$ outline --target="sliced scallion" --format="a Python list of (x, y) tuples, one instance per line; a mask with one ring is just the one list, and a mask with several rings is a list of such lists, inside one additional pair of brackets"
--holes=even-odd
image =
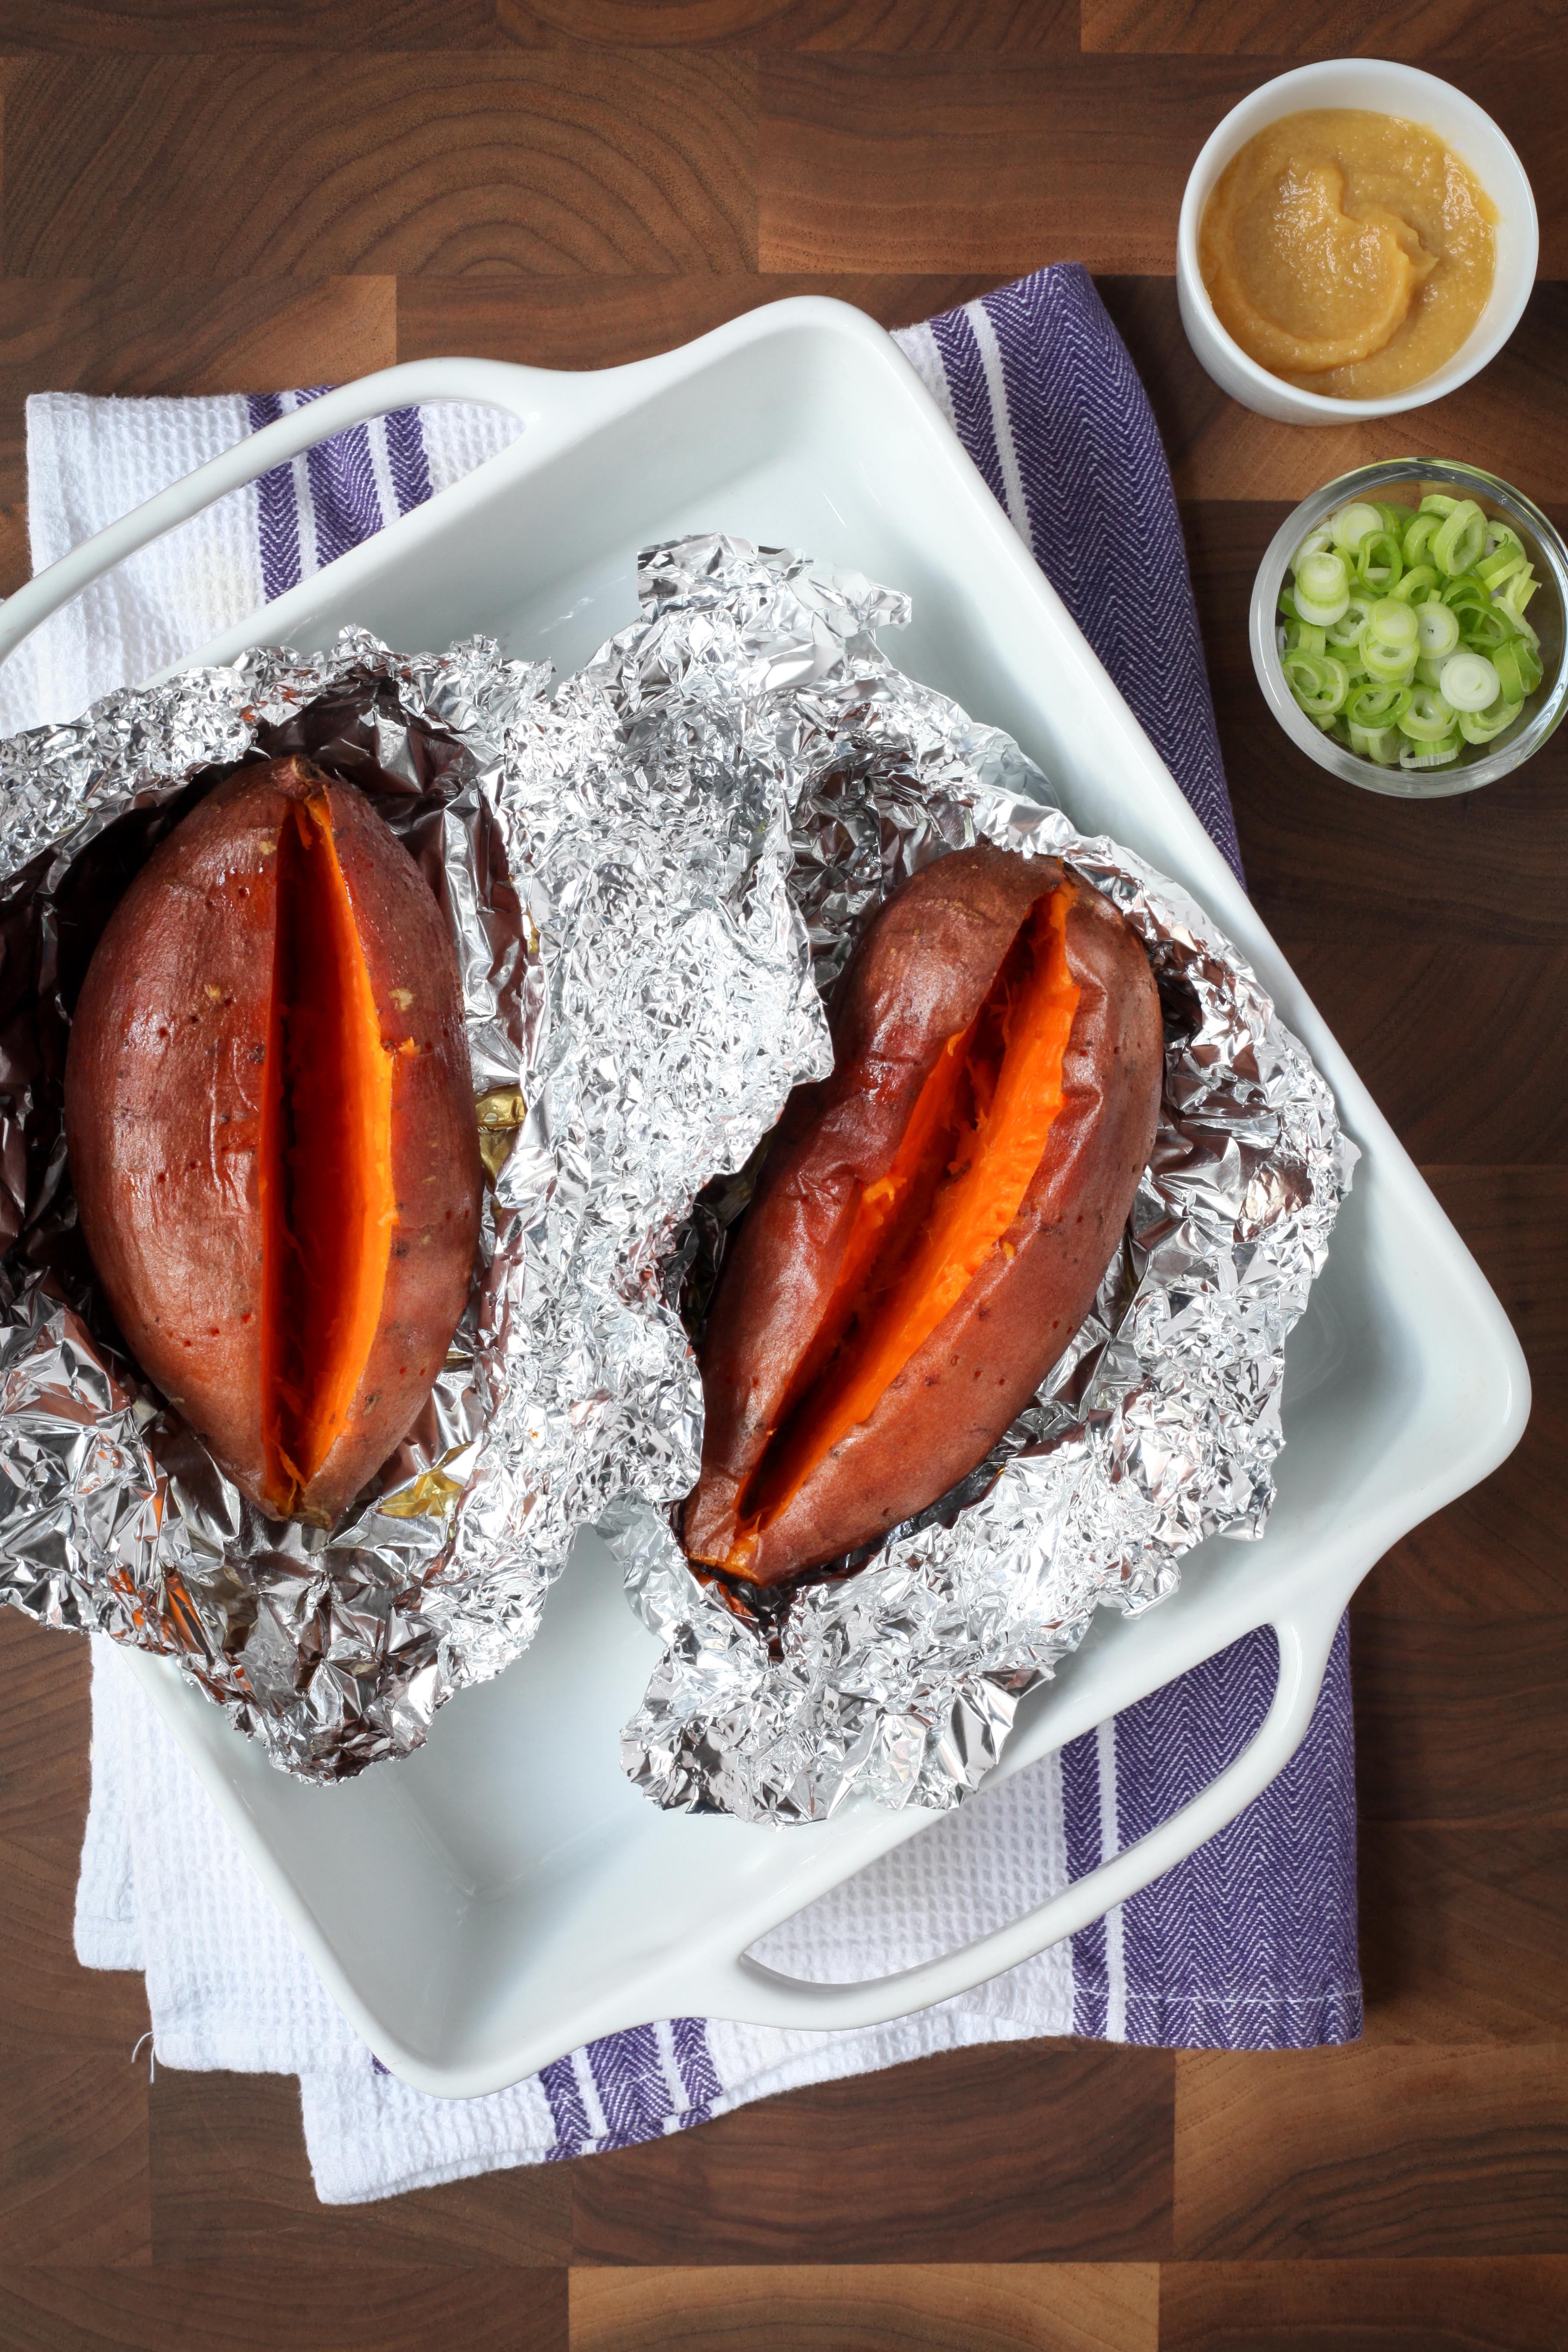
[(1328, 521), (1333, 546), (1352, 555), (1367, 533), (1382, 528), (1383, 519), (1376, 506), (1364, 501), (1351, 501), (1333, 511)]
[(1431, 556), (1440, 571), (1453, 579), (1468, 572), (1485, 551), (1486, 517), (1475, 500), (1463, 500), (1445, 519), (1431, 542)]
[(1388, 596), (1397, 585), (1404, 569), (1400, 541), (1396, 534), (1385, 527), (1364, 534), (1356, 549), (1356, 579), (1379, 595)]
[(1301, 564), (1295, 579), (1295, 602), (1301, 619), (1324, 626), (1339, 619), (1348, 605), (1351, 584), (1350, 568), (1342, 556), (1330, 551), (1310, 557)]
[(1400, 765), (1404, 770), (1415, 771), (1433, 769), (1451, 763), (1458, 755), (1461, 741), (1456, 732), (1431, 743), (1407, 745), (1400, 753)]
[(1500, 698), (1489, 711), (1479, 713), (1461, 713), (1458, 721), (1459, 731), (1466, 741), (1475, 745), (1483, 745), (1490, 742), (1516, 722), (1523, 709), (1521, 700), (1507, 700)]
[(1456, 713), (1437, 691), (1418, 684), (1413, 691), (1410, 702), (1396, 722), (1402, 733), (1415, 743), (1435, 742), (1448, 735), (1456, 725)]
[(1439, 684), (1440, 696), (1458, 713), (1483, 711), (1490, 707), (1499, 698), (1501, 689), (1499, 673), (1491, 661), (1482, 655), (1466, 651), (1454, 654), (1444, 663)]
[(1350, 683), (1343, 666), (1330, 656), (1302, 652), (1289, 652), (1283, 657), (1282, 666), (1293, 695), (1307, 715), (1316, 720), (1332, 718), (1343, 705)]
[(1514, 725), (1543, 677), (1539, 635), (1525, 614), (1538, 584), (1529, 550), (1512, 524), (1486, 515), (1478, 500), (1434, 490), (1413, 510), (1385, 499), (1346, 500), (1296, 547), (1279, 593), (1276, 642), (1292, 698), (1314, 725), (1373, 764), (1418, 769), (1448, 765), (1468, 746), (1484, 746)]
[(1437, 600), (1417, 606), (1415, 615), (1418, 644), (1421, 655), (1429, 657), (1441, 657), (1454, 651), (1459, 644), (1460, 629), (1458, 618), (1452, 609)]

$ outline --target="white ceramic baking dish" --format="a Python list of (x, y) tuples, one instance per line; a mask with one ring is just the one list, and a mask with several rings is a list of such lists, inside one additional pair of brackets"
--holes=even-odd
[(1497, 1301), (1103, 670), (910, 369), (881, 331), (852, 309), (813, 298), (762, 309), (673, 354), (581, 376), (460, 360), (412, 363), (346, 386), (257, 436), (64, 560), (0, 613), (0, 659), (48, 612), (134, 548), (313, 440), (399, 404), (450, 399), (497, 403), (527, 428), (509, 451), (192, 657), (213, 663), (262, 641), (314, 649), (352, 621), (409, 650), (484, 629), (517, 652), (574, 665), (633, 614), (635, 552), (646, 542), (707, 527), (803, 548), (913, 593), (915, 621), (896, 647), (904, 667), (1016, 735), (1053, 779), (1080, 827), (1109, 830), (1185, 883), (1246, 950), (1329, 1078), (1363, 1156), (1326, 1272), (1289, 1348), (1278, 1506), (1260, 1544), (1210, 1543), (1190, 1558), (1177, 1598), (1133, 1622), (1105, 1615), (1056, 1684), (1026, 1707), (999, 1773), (1012, 1774), (1263, 1623), (1279, 1633), (1279, 1691), (1258, 1737), (1210, 1789), (1142, 1843), (1014, 1924), (902, 1974), (856, 1986), (786, 1979), (744, 1956), (762, 1933), (923, 1827), (926, 1817), (854, 1805), (825, 1826), (781, 1832), (657, 1812), (622, 1778), (616, 1739), (656, 1655), (597, 1541), (584, 1538), (531, 1652), (496, 1682), (455, 1699), (419, 1755), (337, 1790), (307, 1789), (277, 1773), (170, 1665), (137, 1655), (137, 1676), (181, 1741), (306, 1952), (359, 2032), (394, 2073), (429, 2093), (468, 2096), (507, 2085), (595, 2035), (672, 2014), (709, 2014), (808, 2029), (868, 2024), (954, 1995), (1083, 1926), (1172, 1865), (1236, 1814), (1286, 1764), (1308, 1726), (1336, 1622), (1357, 1582), (1397, 1538), (1494, 1469), (1523, 1430), (1529, 1389), (1521, 1350)]

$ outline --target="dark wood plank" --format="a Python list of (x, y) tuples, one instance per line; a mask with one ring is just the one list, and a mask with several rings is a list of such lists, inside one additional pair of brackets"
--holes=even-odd
[(492, 2265), (481, 2273), (396, 2258), (347, 2266), (323, 2259), (269, 2261), (263, 2255), (247, 2262), (199, 2263), (182, 2269), (110, 2270), (92, 2265), (0, 2269), (0, 2352), (397, 2352), (397, 2347), (462, 2347), (462, 2352), (568, 2352), (567, 2283), (564, 2274)]
[[(1194, 57), (1148, 61), (1109, 57), (991, 58), (959, 55), (952, 58), (768, 58), (762, 60), (759, 257), (763, 269), (995, 270), (1000, 277), (1070, 257), (1099, 270), (1172, 272), (1177, 217), (1186, 174), (1207, 133), (1238, 99), (1277, 72), (1281, 61)], [(1488, 109), (1516, 145), (1530, 173), (1542, 223), (1542, 272), (1568, 275), (1568, 155), (1555, 81), (1501, 62), (1453, 68), (1449, 76)]]
[[(1506, 1307), (1525, 1350), (1536, 1386), (1535, 1407), (1552, 1416), (1568, 1402), (1568, 1168), (1431, 1166), (1423, 1172)], [(1568, 1420), (1558, 1425), (1568, 1441)]]
[(147, 2067), (145, 2058), (132, 2063), (129, 2053), (77, 2053), (46, 2046), (31, 2052), (0, 2049), (0, 2263), (131, 2264), (148, 2263), (151, 2244)]
[(0, 0), (0, 47), (10, 51), (138, 51), (186, 53), (231, 47), (303, 47), (328, 53), (437, 47), (452, 50), (489, 47), (500, 41), (495, 0)]
[(721, 2269), (574, 2269), (571, 2274), (572, 2352), (1158, 2352), (1158, 2273), (1155, 2265), (908, 2263), (895, 2265), (728, 2267)]
[(1503, 21), (1486, 0), (1329, 0), (1310, 9), (1297, 8), (1285, 0), (1082, 0), (1082, 46), (1086, 51), (1143, 54), (1257, 55), (1298, 60), (1359, 55), (1410, 61), (1472, 62), (1478, 58), (1555, 61), (1561, 58), (1564, 20), (1559, 0), (1522, 0)]
[(1363, 1592), (1363, 1604), (1382, 1615), (1467, 1620), (1476, 1615), (1559, 1616), (1568, 1606), (1568, 1567), (1562, 1540), (1561, 1466), (1568, 1453), (1568, 1202), (1562, 1168), (1428, 1167), (1423, 1172), (1501, 1299), (1524, 1344), (1533, 1389), (1531, 1420), (1517, 1451), (1490, 1479), (1407, 1538), (1378, 1566)]
[(723, 52), (680, 55), (585, 49), (499, 53), (479, 69), (462, 52), (365, 53), (355, 58), (351, 104), (341, 74), (296, 51), (181, 58), (27, 58), (14, 66), (5, 101), (6, 202), (4, 270), (23, 277), (332, 274), (346, 272), (646, 271), (749, 268), (754, 258), (754, 78), (748, 62)]
[[(1327, 946), (1284, 929), (1281, 935), (1296, 971), (1405, 1145), (1417, 1160), (1556, 1163), (1568, 1157), (1568, 1097), (1543, 1081), (1557, 1041), (1568, 1031), (1568, 948), (1479, 944), (1464, 949), (1464, 987), (1455, 989), (1452, 933), (1435, 934), (1425, 943), (1389, 937)], [(1485, 1075), (1479, 1084), (1456, 1083), (1459, 1071)]]
[(1243, 409), (1222, 393), (1199, 365), (1182, 330), (1172, 277), (1101, 275), (1098, 287), (1149, 392), (1178, 491), (1183, 499), (1298, 501), (1335, 477), (1363, 465), (1415, 454), (1474, 464), (1500, 474), (1547, 507), (1568, 505), (1568, 442), (1561, 429), (1560, 387), (1568, 365), (1568, 288), (1559, 279), (1539, 281), (1516, 331), (1495, 361), (1461, 389), (1409, 415), (1320, 428), (1282, 424)]
[(1568, 2307), (1568, 2262), (1550, 2257), (1433, 2262), (1312, 2262), (1169, 2265), (1161, 2273), (1160, 2352), (1562, 2352), (1563, 2310)]
[(947, 2053), (859, 2080), (823, 2084), (736, 2111), (700, 2129), (572, 2165), (574, 2262), (675, 2265), (777, 2262), (870, 2263), (1065, 2259), (1133, 2262), (1155, 2260), (1169, 2247), (1171, 2053), (1036, 2042)]
[(1429, 1618), (1382, 1615), (1373, 1594), (1352, 1605), (1358, 1754), (1358, 1794), (1363, 1820), (1387, 1822), (1521, 1822), (1568, 1813), (1568, 1721), (1561, 1699), (1568, 1664), (1568, 1615), (1492, 1615), (1480, 1595), (1471, 1613)]
[(564, 2266), (570, 2245), (571, 2186), (563, 2166), (539, 2165), (452, 2183), (376, 2204), (325, 2208), (318, 2203), (301, 2136), (298, 2082), (280, 2076), (176, 2073), (161, 2069), (150, 2097), (153, 2257), (161, 2269), (255, 2261), (330, 2260), (363, 2270), (400, 2261), (468, 2268)]
[(573, 43), (685, 49), (715, 46), (788, 49), (1013, 53), (1078, 52), (1079, 0), (0, 0), (0, 48), (21, 52), (138, 51), (182, 55), (228, 48), (293, 47), (336, 55), (374, 49), (484, 49), (506, 43), (531, 48)]
[(566, 38), (614, 45), (657, 45), (687, 48), (717, 44), (759, 49), (889, 52), (968, 50), (982, 54), (1077, 53), (1079, 34), (1078, 0), (498, 0), (500, 26), (510, 37), (532, 46)]
[(424, 273), (400, 280), (398, 295), (398, 356), (405, 359), (460, 353), (566, 369), (584, 369), (619, 364), (675, 347), (763, 304), (800, 295), (826, 296), (849, 302), (890, 327), (921, 320), (992, 289), (990, 276), (826, 276), (707, 272), (655, 278), (442, 278)]
[(1426, 2050), (1420, 2047), (1356, 2046), (1302, 2053), (1179, 2053), (1177, 2060), (1173, 2248), (1176, 2260), (1298, 2260), (1353, 2256), (1401, 2258), (1568, 2252), (1568, 2046)]
[(1489, 2042), (1549, 2042), (1568, 2011), (1568, 1816), (1430, 1825), (1363, 1820), (1360, 1828), (1361, 1952), (1368, 2041), (1474, 2044)]
[(76, 1961), (73, 1939), (75, 1885), (89, 1792), (89, 1653), (83, 1638), (37, 1627), (8, 1607), (0, 1610), (0, 1880), (6, 1896), (0, 1907), (0, 1979), (6, 1990), (0, 2019), (0, 2053), (37, 2056), (49, 2052), (59, 2063), (90, 2053), (109, 2063), (125, 2063), (148, 2025), (145, 1987), (140, 1974), (85, 1972)]

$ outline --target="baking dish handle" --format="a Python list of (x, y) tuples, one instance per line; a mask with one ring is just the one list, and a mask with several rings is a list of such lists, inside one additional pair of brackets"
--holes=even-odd
[(72, 550), (0, 604), (0, 663), (6, 659), (44, 620), (121, 562), (226, 495), (336, 434), (395, 409), (438, 400), (501, 407), (528, 425), (538, 425), (559, 405), (551, 396), (559, 388), (571, 390), (571, 415), (581, 423), (593, 392), (606, 391), (620, 370), (571, 375), (499, 362), (440, 359), (405, 362), (335, 388), (245, 438)]
[(795, 2029), (845, 2029), (879, 2024), (967, 1991), (1092, 1923), (1184, 1859), (1233, 1820), (1288, 1764), (1309, 1727), (1344, 1601), (1338, 1594), (1274, 1621), (1279, 1653), (1276, 1692), (1265, 1721), (1241, 1754), (1202, 1792), (1144, 1837), (1020, 1918), (966, 1947), (894, 1974), (860, 1983), (817, 1982), (784, 1975), (744, 1953), (701, 1967), (681, 1995), (690, 2011), (749, 2023)]

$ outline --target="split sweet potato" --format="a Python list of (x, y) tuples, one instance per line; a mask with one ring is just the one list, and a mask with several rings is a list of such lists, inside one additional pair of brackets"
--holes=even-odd
[(758, 1586), (772, 1585), (868, 1545), (939, 1497), (982, 1461), (1073, 1338), (1116, 1247), (1155, 1135), (1163, 1065), (1161, 1008), (1144, 947), (1109, 902), (1061, 864), (980, 845), (927, 866), (886, 902), (859, 943), (834, 998), (834, 1074), (793, 1095), (721, 1275), (700, 1355), (706, 1416), (700, 1477), (683, 1508), (682, 1536), (689, 1557)]
[(332, 1523), (396, 1446), (424, 1407), (466, 1302), (478, 1231), (481, 1171), (457, 958), (445, 918), (425, 877), (363, 794), (295, 758), (243, 768), (206, 796), (158, 848), (118, 904), (95, 950), (74, 1015), (64, 1084), (68, 1149), (84, 1236), (108, 1300), (134, 1356), (240, 1487), (271, 1515)]

